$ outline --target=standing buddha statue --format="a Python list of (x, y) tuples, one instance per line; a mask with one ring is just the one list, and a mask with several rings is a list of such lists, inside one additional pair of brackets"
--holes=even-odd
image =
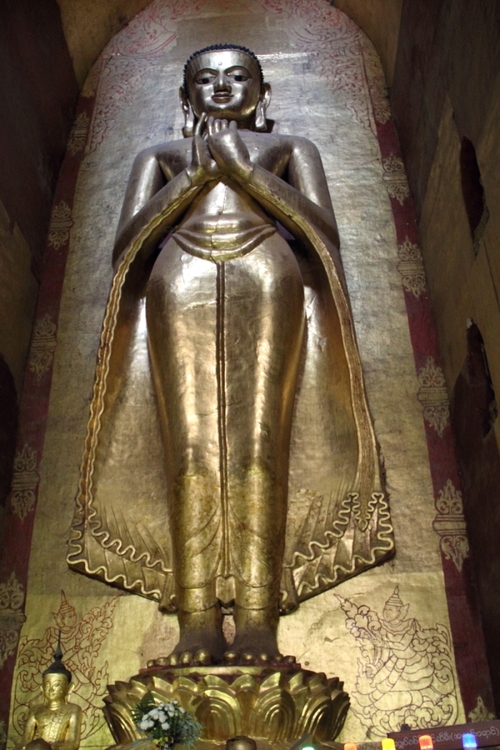
[[(184, 139), (148, 148), (136, 157), (126, 191), (114, 249), (115, 276), (106, 313), (69, 562), (84, 572), (146, 595), (162, 575), (161, 608), (177, 612), (181, 637), (173, 652), (161, 662), (173, 665), (280, 661), (277, 634), (279, 614), (291, 611), (304, 599), (388, 557), (393, 551), (392, 532), (338, 248), (337, 226), (319, 151), (302, 136), (267, 133), (266, 111), (272, 95), (255, 54), (237, 45), (215, 45), (192, 54), (185, 67), (181, 101), (185, 117)], [(126, 372), (132, 380), (141, 366), (149, 370), (155, 393), (155, 417), (141, 411), (140, 420), (158, 419), (166, 500), (137, 502), (142, 518), (125, 515), (130, 499), (122, 477), (141, 445), (116, 436), (126, 397)], [(330, 466), (324, 491), (313, 491), (290, 488), (294, 470), (320, 440), (315, 463)], [(228, 647), (222, 633), (223, 609), (231, 606), (235, 623), (235, 641)], [(147, 335), (149, 363), (140, 366), (137, 341)], [(140, 467), (146, 487), (152, 475), (143, 460)], [(135, 379), (129, 403), (142, 388)]]

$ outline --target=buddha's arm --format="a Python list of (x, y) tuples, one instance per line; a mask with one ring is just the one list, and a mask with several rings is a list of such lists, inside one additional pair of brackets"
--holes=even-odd
[(142, 247), (142, 252), (146, 255), (154, 248), (190, 204), (195, 196), (209, 180), (215, 179), (219, 172), (217, 166), (210, 157), (205, 142), (198, 136), (193, 137), (192, 160), (189, 165), (165, 184), (165, 178), (159, 164), (156, 149), (149, 149), (139, 154), (134, 163), (129, 180), (119, 223), (113, 254), (113, 263), (117, 267), (126, 249), (142, 230), (150, 229)]
[(64, 739), (53, 742), (52, 745), (53, 750), (78, 750), (80, 743), (80, 738), (82, 718), (82, 712), (79, 706), (75, 704), (68, 704), (68, 708), (70, 708), (70, 715), (66, 727)]
[(34, 714), (30, 713), (27, 720), (22, 740), (15, 748), (15, 750), (23, 750), (29, 742), (33, 740), (35, 734), (37, 723)]
[(288, 182), (259, 166), (251, 164), (247, 148), (234, 128), (230, 127), (208, 139), (211, 152), (221, 168), (240, 184), (267, 210), (279, 220), (294, 234), (306, 232), (306, 224), (311, 225), (321, 232), (336, 250), (339, 244), (338, 232), (320, 155), (315, 145), (304, 139), (294, 139), (288, 163)]

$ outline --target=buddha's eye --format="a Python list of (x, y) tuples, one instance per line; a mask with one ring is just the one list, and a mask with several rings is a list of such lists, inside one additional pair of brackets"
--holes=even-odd
[(247, 81), (250, 77), (250, 74), (245, 71), (240, 69), (241, 70), (235, 70), (229, 73), (228, 76), (236, 82), (243, 82)]
[(196, 83), (199, 84), (204, 85), (209, 84), (213, 81), (215, 77), (213, 73), (207, 72), (203, 72), (198, 74), (195, 79)]

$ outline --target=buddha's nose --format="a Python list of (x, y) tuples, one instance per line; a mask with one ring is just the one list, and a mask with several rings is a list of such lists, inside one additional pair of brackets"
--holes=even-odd
[(225, 75), (224, 71), (220, 70), (215, 80), (214, 85), (214, 91), (226, 90), (230, 90), (230, 82), (226, 75)]

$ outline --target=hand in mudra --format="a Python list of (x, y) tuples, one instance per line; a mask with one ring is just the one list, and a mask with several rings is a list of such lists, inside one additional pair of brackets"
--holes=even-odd
[(206, 115), (203, 115), (197, 125), (192, 142), (192, 157), (191, 164), (185, 169), (193, 184), (202, 184), (211, 180), (215, 180), (221, 175), (221, 171), (218, 165), (212, 157), (206, 141), (201, 135), (201, 131), (206, 119)]
[(208, 135), (207, 140), (211, 155), (222, 171), (227, 174), (247, 180), (253, 169), (248, 150), (239, 133), (236, 122), (210, 117), (207, 125)]

